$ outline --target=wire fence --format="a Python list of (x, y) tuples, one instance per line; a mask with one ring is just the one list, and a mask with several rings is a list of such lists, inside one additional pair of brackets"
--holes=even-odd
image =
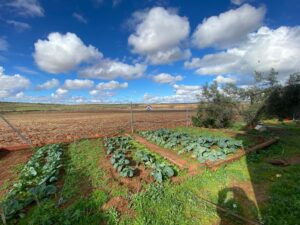
[(35, 146), (41, 146), (47, 144), (53, 143), (70, 142), (76, 140), (87, 138), (93, 138), (110, 136), (120, 132), (130, 132), (142, 130), (152, 130), (162, 128), (173, 128), (179, 126), (192, 126), (191, 118), (195, 113), (195, 109), (186, 108), (180, 109), (174, 109), (170, 108), (166, 109), (143, 109), (132, 107), (127, 110), (112, 110), (90, 111), (74, 111), (28, 112), (17, 113), (13, 112), (1, 115), (0, 122), (0, 147), (23, 144), (29, 144)]

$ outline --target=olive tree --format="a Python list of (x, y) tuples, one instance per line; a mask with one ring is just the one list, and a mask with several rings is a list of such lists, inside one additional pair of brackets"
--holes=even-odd
[(201, 96), (202, 100), (198, 107), (197, 114), (192, 118), (194, 126), (200, 126), (216, 128), (224, 128), (229, 127), (232, 123), (236, 114), (237, 109), (236, 104), (232, 97), (228, 93), (233, 90), (229, 86), (227, 92), (222, 89), (222, 91), (218, 88), (218, 84), (215, 80), (210, 86), (207, 84), (203, 87), (203, 91)]

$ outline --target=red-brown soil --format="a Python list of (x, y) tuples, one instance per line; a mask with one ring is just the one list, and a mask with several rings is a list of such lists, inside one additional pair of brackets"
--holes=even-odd
[[(33, 153), (33, 151), (31, 150), (17, 151), (5, 151), (1, 150), (0, 153), (0, 187), (2, 187), (3, 186), (5, 182), (11, 183), (16, 179), (18, 175), (14, 173), (14, 172), (13, 168), (18, 164), (27, 162)], [(0, 196), (2, 196), (5, 192), (5, 190), (0, 190)]]
[[(142, 190), (143, 185), (143, 181), (145, 183), (150, 183), (154, 181), (154, 180), (150, 173), (150, 170), (148, 170), (144, 167), (145, 166), (132, 164), (132, 165), (135, 169), (135, 173), (133, 177), (131, 178), (124, 177), (120, 176), (118, 172), (115, 170), (110, 162), (110, 155), (109, 155), (104, 158), (101, 158), (99, 166), (105, 170), (106, 172), (106, 178), (108, 182), (108, 187), (109, 189), (114, 185), (116, 184), (120, 186), (124, 186), (128, 188), (128, 190), (132, 193), (136, 193)], [(109, 191), (111, 190), (106, 190)]]
[(199, 168), (201, 165), (200, 163), (188, 162), (188, 161), (184, 159), (175, 152), (170, 151), (172, 150), (165, 149), (159, 146), (148, 141), (144, 138), (136, 134), (135, 133), (134, 137), (136, 141), (137, 141), (148, 148), (150, 150), (159, 154), (164, 158), (170, 162), (174, 164), (180, 168), (178, 169), (187, 169), (190, 174), (196, 174), (199, 169)]
[[(110, 161), (110, 156), (102, 157), (99, 162), (99, 166), (106, 171), (105, 176), (106, 181), (107, 179), (107, 186), (105, 190), (110, 194), (112, 190), (116, 188), (116, 186), (125, 186), (128, 190), (130, 194), (134, 194), (143, 190), (143, 183), (150, 183), (154, 182), (154, 180), (150, 173), (150, 170), (147, 170), (144, 166), (140, 165), (131, 164), (135, 169), (135, 173), (132, 178), (122, 177), (119, 174), (113, 167)], [(133, 216), (134, 214), (133, 210), (128, 207), (129, 202), (128, 199), (120, 196), (116, 196), (118, 197), (113, 197), (106, 203), (102, 206), (103, 211), (114, 207), (121, 215), (127, 214)]]
[(128, 206), (129, 202), (126, 198), (119, 196), (111, 198), (107, 203), (105, 203), (102, 207), (103, 210), (107, 210), (111, 208), (115, 208), (118, 212), (123, 214), (124, 212), (128, 212)]
[[(90, 111), (88, 112), (38, 112), (12, 113), (4, 114), (5, 118), (15, 127), (18, 129), (32, 141), (33, 145), (40, 146), (52, 143), (69, 142), (83, 138), (98, 137), (102, 137), (114, 134), (121, 130), (130, 131), (131, 129), (130, 123), (131, 119), (131, 115), (129, 111)], [(180, 125), (186, 125), (186, 111), (153, 111), (151, 112), (133, 112), (133, 128), (137, 130), (152, 129), (156, 129), (164, 127), (171, 128)], [(19, 138), (17, 134), (2, 120), (0, 118), (0, 147), (13, 145), (26, 144), (23, 140)]]

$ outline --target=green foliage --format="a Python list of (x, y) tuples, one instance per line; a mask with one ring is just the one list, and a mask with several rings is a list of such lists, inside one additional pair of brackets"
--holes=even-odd
[(126, 177), (133, 177), (134, 175), (134, 168), (130, 166), (129, 167), (130, 161), (126, 156), (125, 153), (132, 147), (130, 141), (133, 140), (129, 137), (115, 137), (113, 138), (105, 138), (104, 141), (104, 145), (107, 149), (107, 154), (109, 154), (113, 153), (111, 159), (111, 163), (115, 169), (119, 172), (121, 176)]
[(269, 198), (266, 206), (263, 210), (264, 225), (265, 224), (279, 225), (284, 224), (298, 224), (300, 216), (300, 189), (299, 191), (300, 184), (299, 175), (300, 171), (299, 167), (295, 166), (286, 172), (280, 177), (279, 181), (274, 184), (270, 189), (270, 198)]
[(244, 147), (242, 141), (237, 140), (230, 138), (221, 137), (205, 136), (192, 136), (186, 133), (177, 131), (173, 131), (168, 129), (161, 129), (154, 131), (144, 131), (139, 133), (148, 140), (153, 142), (166, 148), (173, 149), (181, 149), (181, 151), (189, 152), (193, 152), (196, 158), (202, 163), (206, 161), (214, 161), (227, 158), (226, 156), (237, 151), (237, 149)]
[(243, 118), (246, 123), (247, 124), (251, 124), (255, 117), (259, 107), (259, 105), (255, 104), (252, 105), (242, 111), (241, 114)]
[(97, 197), (98, 193), (97, 190), (93, 195), (87, 198), (81, 198), (72, 204), (71, 206), (64, 210), (60, 210), (57, 206), (54, 201), (49, 200), (41, 202), (41, 204), (30, 211), (30, 215), (18, 224), (25, 225), (41, 225), (39, 224), (48, 225), (57, 224), (64, 225), (81, 224), (79, 225), (94, 224), (98, 224), (107, 219), (105, 213), (100, 211), (99, 208), (107, 199), (107, 196), (104, 200), (101, 193), (101, 198)]
[(126, 151), (131, 148), (131, 146), (130, 142), (132, 139), (131, 137), (127, 137), (119, 136), (121, 137), (108, 138), (104, 138), (104, 145), (106, 148), (107, 154), (110, 154), (114, 152), (114, 151), (121, 150)]
[(235, 94), (234, 88), (232, 87), (223, 90), (227, 91), (227, 96), (219, 91), (217, 82), (213, 82), (209, 87), (207, 84), (203, 87), (203, 92), (202, 94), (205, 99), (205, 102), (201, 102), (198, 107), (197, 115), (191, 119), (194, 126), (204, 127), (223, 128), (230, 127), (232, 124), (235, 116), (237, 112), (236, 104), (233, 97), (229, 96)]
[(62, 220), (62, 215), (60, 211), (56, 206), (54, 201), (49, 200), (45, 200), (47, 201), (42, 201), (41, 204), (29, 211), (28, 216), (22, 220), (17, 224), (24, 225), (29, 225), (27, 224), (34, 225), (41, 225), (39, 224), (47, 225), (51, 225), (57, 223), (61, 218)]
[[(107, 138), (103, 141), (105, 141), (105, 145), (107, 149), (107, 154), (113, 153), (111, 157), (111, 162), (114, 168), (119, 172), (121, 176), (128, 177), (132, 177), (134, 174), (134, 168), (129, 166), (130, 160), (126, 157), (126, 153), (129, 149), (136, 150), (136, 147), (132, 143), (132, 138), (128, 137), (115, 137), (113, 138)], [(157, 160), (157, 158), (152, 154), (145, 152), (140, 148), (135, 154), (135, 158), (137, 162), (145, 164), (148, 167), (152, 168), (152, 175), (156, 181), (161, 182), (175, 175), (175, 171), (172, 167), (161, 161)]]
[[(132, 224), (136, 225), (203, 224), (244, 224), (238, 220), (218, 212), (215, 206), (206, 203), (200, 198), (205, 198), (217, 204), (219, 203), (220, 195), (227, 187), (243, 187), (246, 196), (238, 195), (227, 195), (223, 206), (238, 213), (248, 219), (256, 219), (254, 210), (246, 204), (248, 199), (255, 199), (255, 193), (259, 193), (257, 200), (263, 198), (264, 202), (258, 201), (258, 208), (261, 214), (263, 224), (299, 224), (299, 205), (299, 165), (293, 165), (285, 167), (272, 166), (266, 161), (270, 159), (290, 157), (299, 155), (299, 125), (289, 123), (276, 125), (278, 133), (281, 137), (281, 141), (258, 154), (252, 152), (259, 160), (249, 162), (248, 155), (237, 161), (227, 165), (214, 172), (208, 170), (201, 174), (193, 176), (182, 177), (181, 182), (177, 184), (165, 181), (162, 186), (159, 182), (144, 186), (145, 190), (130, 196), (130, 207), (133, 212), (134, 217), (118, 213), (114, 207), (104, 212), (100, 208), (109, 198), (110, 194), (120, 192), (117, 185), (108, 185), (105, 174), (106, 170), (100, 166), (98, 158), (106, 156), (101, 150), (100, 140), (84, 141), (73, 143), (68, 150), (70, 164), (74, 169), (67, 168), (65, 177), (69, 176), (70, 170), (76, 183), (71, 182), (68, 187), (78, 190), (75, 197), (66, 206), (58, 208), (54, 200), (42, 200), (39, 206), (32, 207), (26, 217), (17, 224), (23, 225), (58, 224), (64, 225), (73, 224)], [(97, 190), (95, 195), (91, 192), (86, 192), (82, 186), (87, 183), (93, 183), (94, 190)], [(202, 129), (191, 128), (195, 133)], [(282, 177), (276, 177), (278, 173)], [(64, 181), (69, 182), (69, 178)]]
[(124, 167), (120, 173), (121, 176), (124, 177), (133, 177), (134, 175), (134, 168), (130, 167), (126, 167), (128, 166)]
[[(82, 225), (115, 224), (116, 219), (116, 215), (113, 215), (111, 209), (108, 212), (101, 209), (102, 205), (108, 201), (111, 197), (120, 196), (120, 192), (127, 193), (126, 187), (115, 185), (114, 181), (108, 181), (107, 176), (108, 171), (99, 164), (101, 158), (105, 160), (105, 153), (101, 150), (102, 145), (99, 139), (94, 140), (88, 140), (78, 141), (71, 144), (64, 150), (64, 169), (65, 173), (63, 177), (64, 182), (61, 190), (58, 190), (57, 196), (58, 198), (45, 199), (39, 202), (41, 204), (31, 208), (30, 209), (25, 218), (18, 220), (18, 224), (25, 225), (57, 224), (62, 225), (68, 225), (77, 224)], [(114, 186), (108, 185), (108, 182)]]
[(298, 73), (290, 75), (290, 77), (286, 85), (278, 85), (277, 78), (276, 78), (278, 73), (273, 70), (271, 70), (269, 75), (261, 79), (257, 80), (254, 86), (247, 90), (241, 89), (241, 93), (248, 97), (250, 96), (250, 106), (243, 113), (244, 118), (247, 123), (252, 126), (256, 125), (258, 121), (264, 118), (277, 118), (281, 120), (285, 118), (296, 119), (300, 119), (300, 81), (299, 83), (300, 77)]
[(14, 184), (12, 189), (9, 191), (2, 204), (3, 206), (3, 211), (5, 215), (8, 219), (13, 217), (21, 210), (34, 201), (36, 201), (39, 205), (39, 201), (46, 197), (55, 193), (56, 189), (52, 183), (58, 179), (59, 170), (62, 166), (62, 149), (60, 145), (55, 144), (53, 145), (49, 145), (38, 149), (24, 167), (20, 173), (19, 181)]
[(139, 150), (135, 152), (135, 157), (139, 163), (143, 163), (144, 164), (148, 167), (152, 168), (152, 170), (151, 174), (157, 182), (161, 183), (165, 180), (173, 176), (175, 176), (175, 170), (169, 165), (163, 162), (159, 162), (154, 155), (151, 154), (143, 151), (144, 150)]
[(192, 124), (196, 127), (200, 127), (204, 124), (203, 123), (200, 118), (199, 118), (196, 116), (192, 116)]
[(281, 119), (288, 118), (293, 119), (291, 118), (300, 119), (300, 83), (294, 83), (290, 80), (289, 85), (283, 87), (279, 87), (273, 90), (272, 92), (266, 101), (265, 106), (265, 110), (264, 114), (269, 118), (276, 117)]
[(163, 163), (153, 163), (152, 166), (153, 170), (151, 174), (154, 178), (154, 179), (160, 183), (161, 183), (168, 178), (169, 178), (175, 175), (175, 173), (173, 169), (169, 166)]
[(192, 119), (192, 121), (194, 126), (204, 127), (209, 128), (226, 128), (232, 126), (236, 112), (234, 105), (228, 102), (220, 102), (216, 103), (208, 103), (198, 108), (197, 116)]
[(156, 160), (154, 156), (152, 154), (139, 150), (135, 152), (135, 157), (137, 162), (145, 164), (145, 165), (150, 167)]

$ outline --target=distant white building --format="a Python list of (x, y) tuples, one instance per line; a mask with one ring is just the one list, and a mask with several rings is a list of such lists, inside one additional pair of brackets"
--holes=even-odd
[(151, 105), (147, 105), (146, 107), (146, 111), (152, 111), (152, 106)]

